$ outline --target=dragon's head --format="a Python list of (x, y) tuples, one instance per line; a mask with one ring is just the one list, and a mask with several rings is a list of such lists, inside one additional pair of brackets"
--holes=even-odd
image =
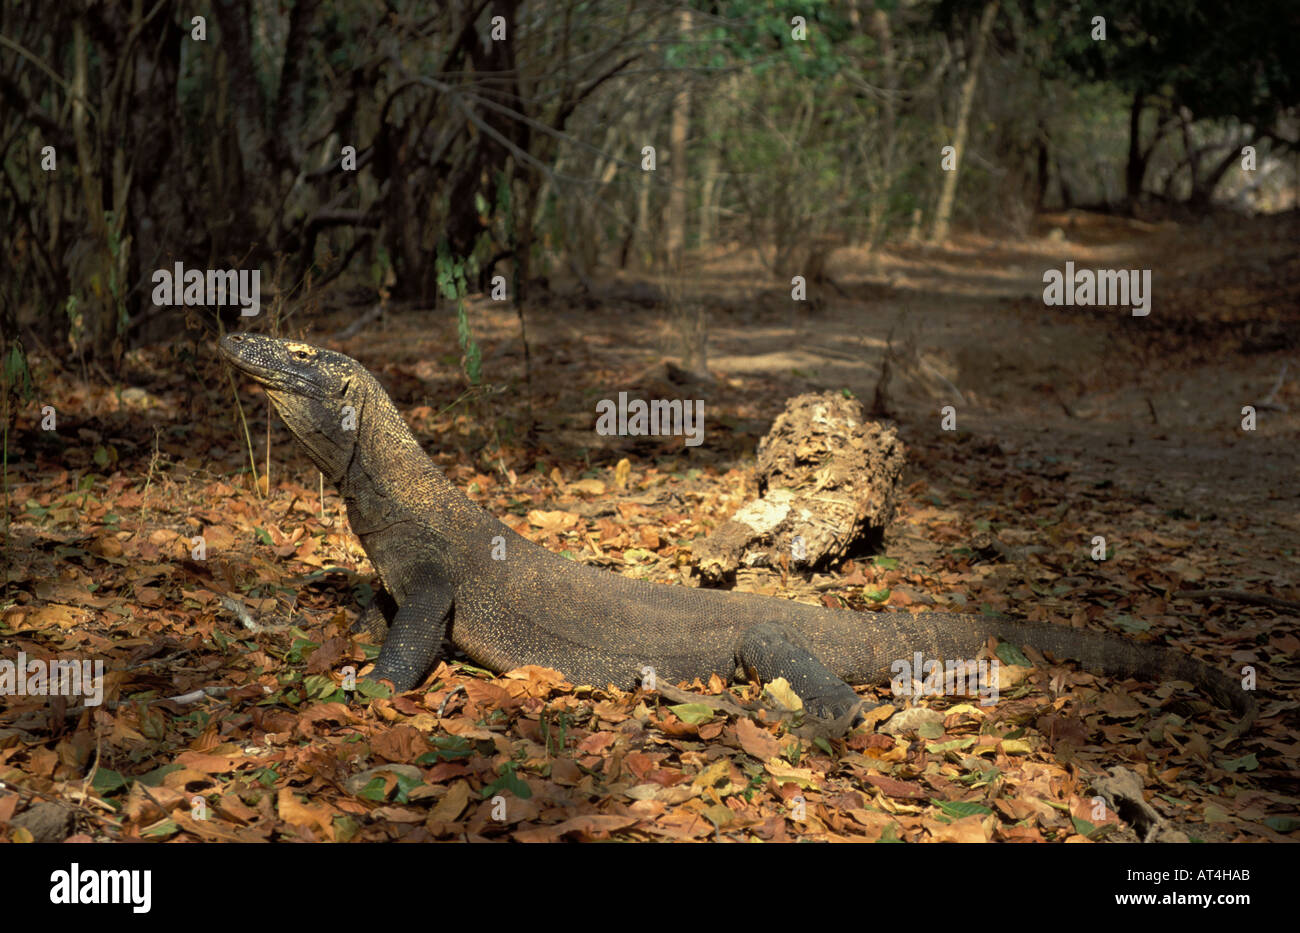
[(294, 341), (253, 334), (235, 333), (224, 337), (220, 343), (221, 354), (238, 369), (262, 385), (278, 413), (324, 475), (336, 484), (344, 475), (357, 441), (362, 412), (375, 384), (372, 376), (356, 361), (340, 353)]

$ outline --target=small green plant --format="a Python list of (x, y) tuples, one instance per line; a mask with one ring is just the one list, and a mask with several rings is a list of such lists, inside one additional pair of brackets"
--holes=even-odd
[(462, 353), (462, 367), (467, 380), (473, 386), (478, 386), (481, 378), (481, 351), (470, 330), (465, 303), (467, 288), (466, 276), (467, 264), (464, 259), (452, 259), (444, 240), (439, 246), (435, 262), (437, 281), (440, 292), (449, 300), (455, 301), (457, 309), (457, 326), (458, 340)]
[(556, 718), (556, 729), (552, 729), (549, 710), (544, 709), (539, 721), (541, 735), (548, 754), (553, 757), (558, 756), (566, 746), (568, 729), (570, 724), (570, 717), (568, 711), (561, 709)]

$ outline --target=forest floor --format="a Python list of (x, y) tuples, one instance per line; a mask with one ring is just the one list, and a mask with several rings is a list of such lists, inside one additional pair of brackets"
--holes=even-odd
[[(600, 274), (590, 295), (561, 280), (552, 299), (527, 307), (530, 383), (515, 311), (482, 299), (470, 301), (470, 326), (482, 346), (484, 390), (466, 400), (453, 312), (394, 309), (356, 338), (333, 340), (363, 310), (340, 288), (280, 323), (280, 330), (358, 357), (381, 379), (431, 455), (460, 488), (535, 542), (618, 572), (691, 586), (690, 546), (754, 494), (753, 447), (792, 394), (846, 389), (870, 406), (880, 387), (909, 455), (901, 507), (881, 550), (815, 576), (744, 570), (736, 588), (860, 609), (984, 608), (1172, 645), (1222, 669), (1254, 667), (1262, 717), (1242, 741), (1214, 744), (1228, 714), (1170, 684), (1115, 681), (1058, 662), (1013, 674), (1019, 684), (991, 709), (956, 696), (923, 702), (944, 715), (912, 738), (858, 731), (845, 740), (808, 739), (754, 687), (735, 688), (748, 717), (564, 680), (538, 668), (495, 677), (456, 660), (441, 664), (419, 692), (349, 704), (336, 672), (375, 653), (348, 635), (373, 576), (340, 507), (277, 422), (271, 430), (270, 481), (255, 489), (231, 386), (207, 337), (131, 353), (122, 382), (96, 384), (38, 359), (39, 399), (21, 413), (9, 456), (10, 533), (0, 627), (0, 656), (104, 658), (107, 702), (89, 710), (60, 698), (6, 697), (0, 728), (0, 831), (12, 837), (176, 840), (555, 838), (1077, 841), (1135, 837), (1088, 789), (1092, 777), (1120, 764), (1136, 773), (1149, 803), (1176, 830), (1200, 840), (1300, 840), (1300, 673), (1292, 661), (1300, 647), (1300, 262), (1296, 216), (1173, 225), (1074, 213), (1043, 217), (1031, 236), (1015, 240), (958, 235), (946, 246), (836, 251), (812, 302), (796, 305), (748, 251), (719, 249), (665, 289), (669, 306), (647, 300), (657, 282)], [(1075, 267), (1153, 270), (1150, 316), (1115, 308), (1044, 307), (1043, 271)], [(706, 439), (598, 437), (592, 430), (596, 400), (703, 397)], [(675, 377), (663, 363), (677, 354), (675, 304), (707, 308), (710, 383)], [(265, 396), (245, 385), (239, 391), (261, 473), (267, 459)], [(56, 432), (39, 430), (42, 404), (59, 412)], [(941, 430), (941, 408), (952, 405), (957, 431)], [(1255, 430), (1242, 430), (1244, 405), (1257, 406)], [(1095, 536), (1105, 537), (1108, 559), (1092, 560)]]

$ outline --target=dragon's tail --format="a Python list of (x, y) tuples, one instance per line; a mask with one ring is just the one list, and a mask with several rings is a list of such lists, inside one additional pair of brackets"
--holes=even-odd
[(972, 639), (982, 644), (991, 635), (1018, 646), (1029, 645), (1040, 651), (1048, 651), (1058, 658), (1074, 659), (1086, 668), (1111, 676), (1131, 677), (1154, 681), (1175, 680), (1188, 682), (1201, 689), (1223, 707), (1232, 710), (1239, 720), (1223, 734), (1228, 739), (1234, 739), (1245, 733), (1253, 724), (1258, 715), (1258, 704), (1251, 692), (1242, 688), (1240, 682), (1180, 650), (1154, 645), (1143, 644), (1092, 630), (1070, 628), (1057, 624), (1019, 621), (1000, 617), (963, 616)]

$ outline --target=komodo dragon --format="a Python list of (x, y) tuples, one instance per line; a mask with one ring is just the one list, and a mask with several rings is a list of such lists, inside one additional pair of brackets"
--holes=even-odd
[(529, 664), (555, 668), (576, 683), (633, 689), (648, 666), (664, 684), (718, 675), (725, 680), (785, 678), (811, 713), (824, 719), (859, 720), (866, 705), (848, 685), (889, 681), (894, 659), (972, 659), (991, 636), (1073, 659), (1109, 675), (1192, 682), (1241, 717), (1228, 734), (1239, 736), (1256, 718), (1256, 701), (1227, 676), (1178, 651), (1057, 625), (939, 612), (920, 614), (834, 610), (758, 595), (644, 582), (568, 560), (518, 535), (459, 491), (426, 455), (378, 381), (356, 361), (335, 351), (260, 335), (232, 334), (223, 338), (220, 351), (235, 367), (262, 385), (282, 419), (346, 502), (349, 520), (382, 581), (389, 630), (370, 678), (389, 680), (399, 692), (414, 689), (435, 663), (445, 634), (474, 662), (499, 673)]

